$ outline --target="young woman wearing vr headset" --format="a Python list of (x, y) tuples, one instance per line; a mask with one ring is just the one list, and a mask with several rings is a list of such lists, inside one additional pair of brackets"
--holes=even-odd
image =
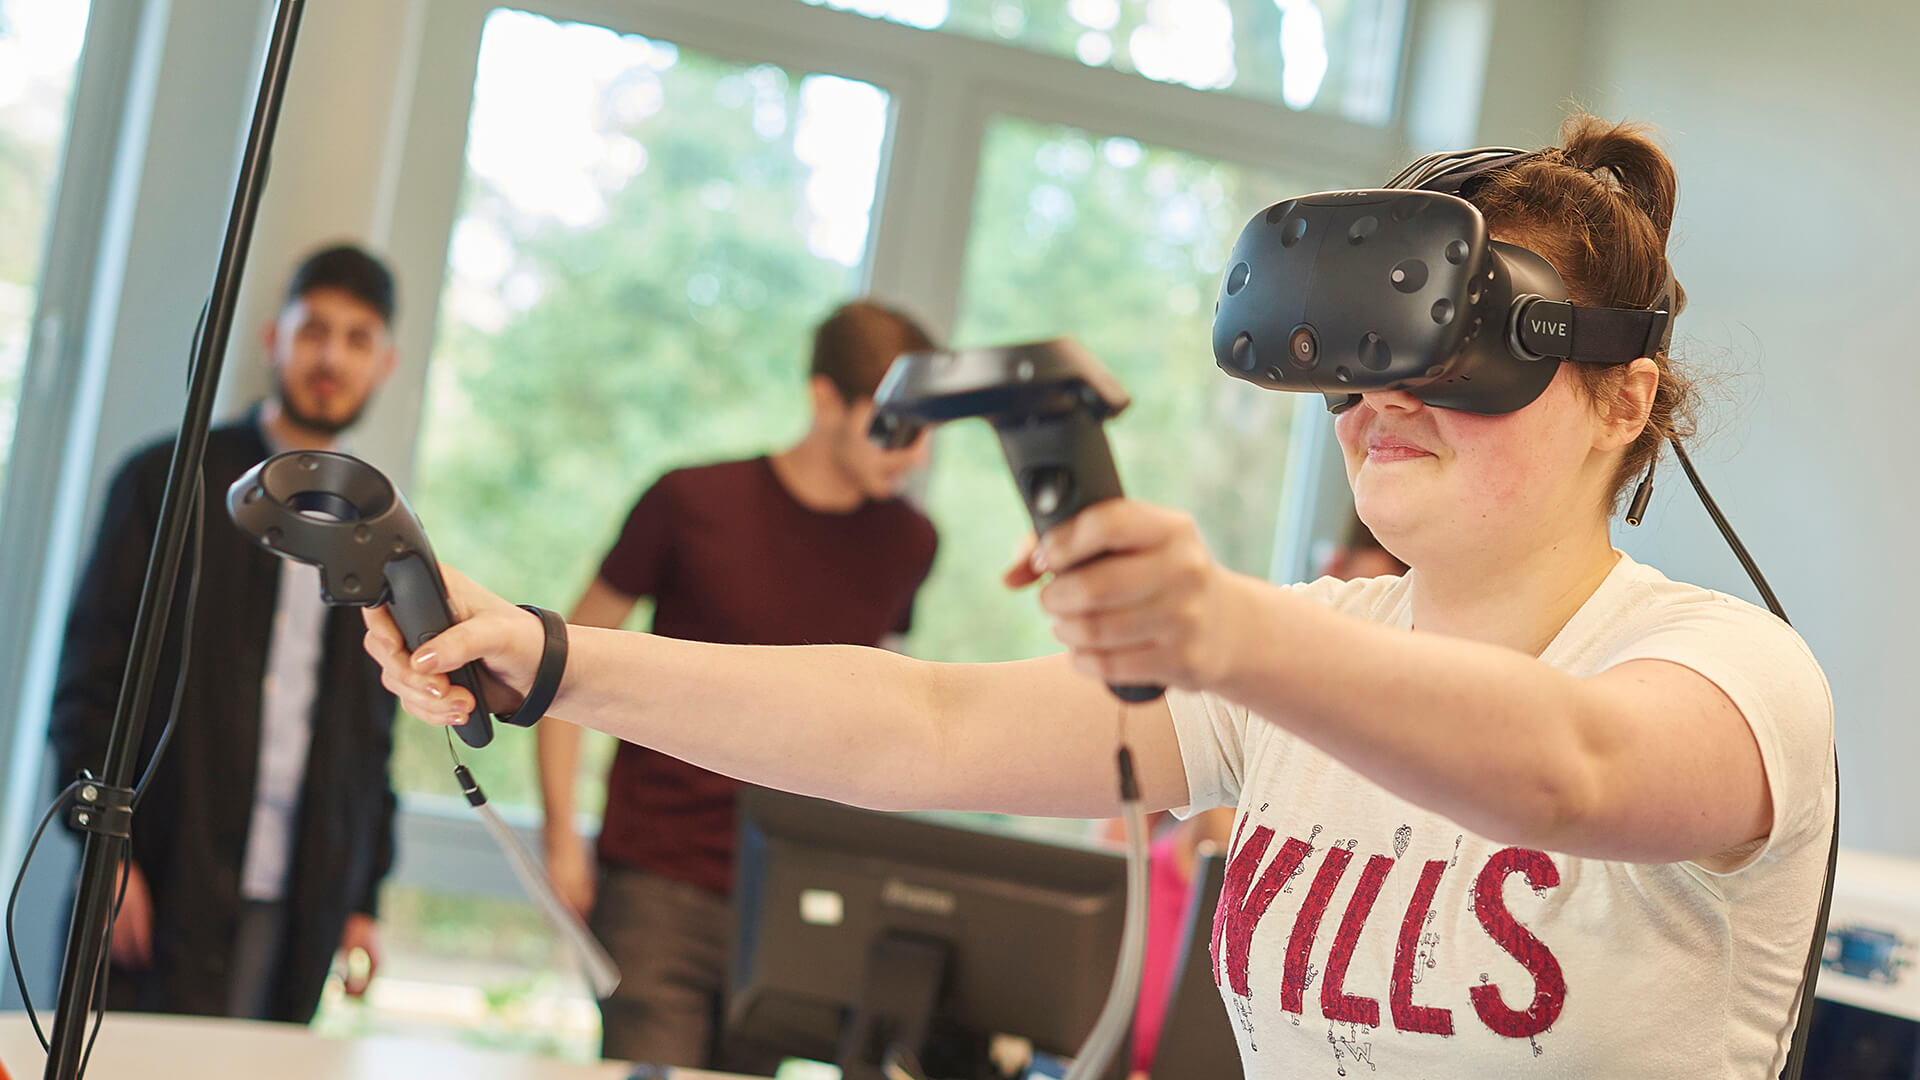
[[(1834, 818), (1830, 697), (1818, 664), (1786, 623), (1740, 600), (1665, 578), (1612, 547), (1608, 521), (1687, 414), (1688, 384), (1671, 370), (1661, 318), (1631, 362), (1507, 361), (1548, 365), (1530, 399), (1461, 408), (1459, 370), (1341, 397), (1335, 426), (1361, 518), (1412, 571), (1402, 576), (1279, 587), (1218, 566), (1186, 514), (1133, 500), (1099, 502), (1051, 531), (1005, 583), (1033, 585), (1066, 653), (1016, 664), (942, 665), (854, 647), (740, 648), (578, 627), (549, 719), (584, 725), (761, 784), (881, 809), (948, 808), (1084, 817), (1112, 814), (1116, 704), (1102, 684), (1167, 684), (1166, 697), (1127, 709), (1123, 723), (1148, 808), (1238, 807), (1225, 889), (1209, 946), (1249, 1077), (1333, 1077), (1356, 1069), (1392, 1077), (1773, 1077), (1785, 1059)], [(1491, 239), (1542, 255), (1563, 280), (1575, 327), (1593, 311), (1678, 307), (1664, 253), (1676, 193), (1671, 163), (1639, 130), (1575, 116), (1555, 149), (1432, 168), (1400, 185), (1458, 194), (1479, 210)], [(409, 711), (436, 724), (458, 722), (476, 703), (442, 674), (477, 659), (491, 675), (489, 707), (505, 711), (527, 694), (543, 652), (540, 620), (451, 573), (454, 607), (470, 616), (409, 658), (383, 611), (369, 613), (368, 648)], [(1281, 226), (1283, 205), (1248, 227)]]

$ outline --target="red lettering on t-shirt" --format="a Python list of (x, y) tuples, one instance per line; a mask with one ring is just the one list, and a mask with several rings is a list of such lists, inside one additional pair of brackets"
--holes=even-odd
[(1307, 969), (1313, 943), (1331, 897), (1350, 861), (1352, 852), (1341, 845), (1330, 848), (1297, 914), (1285, 955), (1281, 1008), (1296, 1015), (1303, 1011), (1303, 994), (1308, 978)]
[(1396, 946), (1395, 960), (1390, 980), (1390, 1009), (1395, 1028), (1404, 1031), (1450, 1036), (1453, 1032), (1450, 1010), (1442, 1007), (1423, 1006), (1413, 1003), (1413, 969), (1417, 959), (1421, 933), (1439, 883), (1448, 865), (1447, 860), (1436, 859), (1426, 862), (1403, 920)]
[(1344, 993), (1344, 978), (1364, 924), (1394, 863), (1394, 859), (1384, 855), (1373, 855), (1365, 866), (1338, 929), (1322, 982), (1321, 1007), (1325, 1019), (1376, 1027), (1379, 1023), (1379, 1002), (1375, 999)]
[(1311, 849), (1306, 842), (1290, 838), (1255, 882), (1255, 874), (1275, 834), (1271, 828), (1260, 826), (1253, 829), (1230, 860), (1224, 878), (1220, 901), (1216, 911), (1211, 951), (1216, 985), (1220, 983), (1223, 961), (1230, 988), (1241, 997), (1249, 997), (1249, 957), (1252, 934), (1283, 885), (1292, 876)]
[(1486, 983), (1469, 988), (1471, 1001), (1482, 1022), (1495, 1033), (1512, 1038), (1528, 1038), (1549, 1028), (1562, 1010), (1567, 987), (1559, 963), (1543, 943), (1520, 925), (1505, 907), (1502, 891), (1506, 878), (1516, 871), (1524, 873), (1528, 885), (1537, 890), (1557, 886), (1561, 877), (1551, 858), (1541, 851), (1508, 847), (1494, 854), (1477, 878), (1472, 895), (1475, 914), (1490, 937), (1534, 977), (1533, 998), (1523, 1012), (1508, 1008), (1496, 984)]

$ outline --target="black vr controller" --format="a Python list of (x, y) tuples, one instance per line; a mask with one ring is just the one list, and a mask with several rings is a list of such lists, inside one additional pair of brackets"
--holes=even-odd
[[(268, 552), (319, 567), (324, 601), (333, 606), (387, 605), (410, 651), (455, 624), (445, 585), (421, 524), (402, 495), (380, 471), (353, 456), (329, 451), (298, 450), (280, 453), (254, 466), (229, 488), (226, 507), (234, 523)], [(493, 737), (477, 664), (471, 662), (448, 676), (474, 696), (476, 706), (465, 723), (454, 728), (463, 742), (476, 749), (487, 745)]]
[[(990, 420), (1037, 534), (1041, 535), (1091, 504), (1123, 494), (1102, 424), (1131, 403), (1125, 391), (1094, 357), (1069, 338), (1002, 347), (903, 354), (895, 360), (875, 395), (876, 410), (869, 435), (878, 444), (898, 448), (910, 445), (927, 424), (980, 416)], [(1163, 686), (1109, 686), (1125, 702), (1146, 702), (1162, 696)]]

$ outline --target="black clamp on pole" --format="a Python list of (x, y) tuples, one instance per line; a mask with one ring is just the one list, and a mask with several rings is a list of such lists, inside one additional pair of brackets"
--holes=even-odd
[(76, 794), (75, 804), (68, 811), (67, 824), (74, 829), (92, 834), (124, 840), (130, 838), (135, 790), (108, 785), (83, 772)]

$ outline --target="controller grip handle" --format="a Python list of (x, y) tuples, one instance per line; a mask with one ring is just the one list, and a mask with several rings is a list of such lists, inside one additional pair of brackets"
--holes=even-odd
[[(1084, 409), (1051, 415), (1018, 418), (996, 425), (1001, 445), (1037, 535), (1041, 535), (1094, 503), (1123, 496), (1122, 489), (1101, 421)], [(1162, 697), (1165, 687), (1157, 685), (1109, 685), (1109, 691), (1126, 703), (1144, 703)]]
[[(428, 555), (415, 551), (386, 564), (385, 573), (389, 590), (388, 608), (409, 650), (413, 651), (455, 623), (444, 582), (437, 566)], [(476, 749), (486, 746), (493, 737), (491, 720), (483, 693), (478, 662), (470, 662), (448, 675), (450, 680), (473, 695), (476, 705), (465, 723), (453, 728), (464, 743)]]

